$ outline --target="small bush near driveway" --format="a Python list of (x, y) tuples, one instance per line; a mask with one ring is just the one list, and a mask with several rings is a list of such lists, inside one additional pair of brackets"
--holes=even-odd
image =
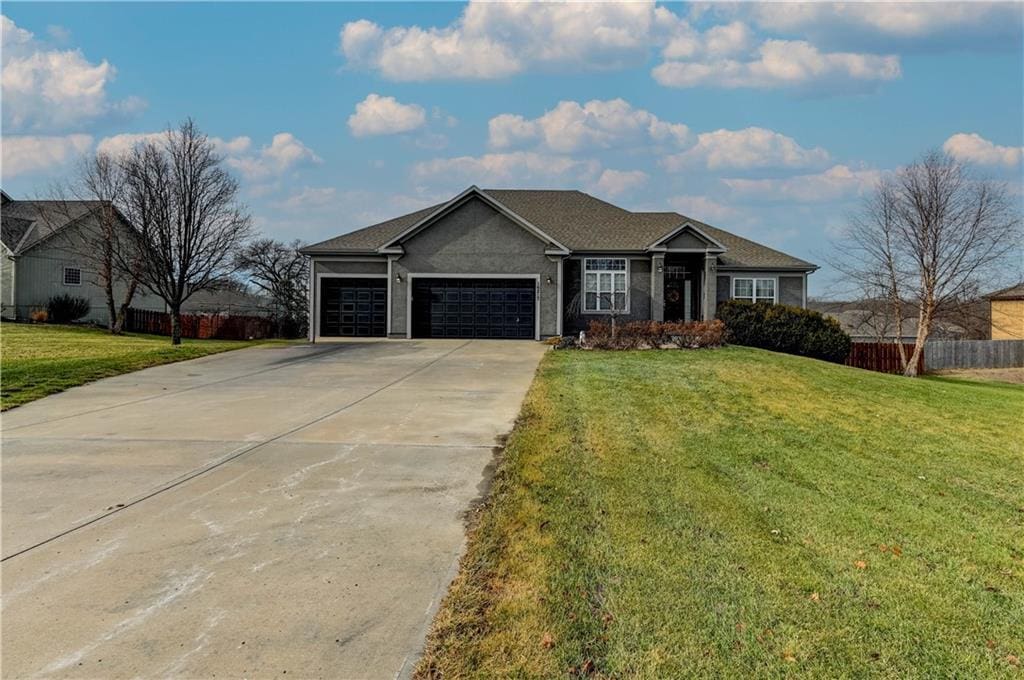
[(717, 315), (725, 324), (727, 330), (725, 340), (730, 343), (820, 359), (842, 364), (850, 353), (851, 341), (837, 321), (814, 311), (790, 306), (740, 301), (726, 301), (719, 306)]

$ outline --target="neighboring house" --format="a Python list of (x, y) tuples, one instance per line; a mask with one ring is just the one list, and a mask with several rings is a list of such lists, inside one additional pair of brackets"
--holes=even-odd
[(447, 202), (302, 248), (310, 260), (310, 337), (357, 336), (481, 338), (539, 338), (578, 332), (592, 319), (606, 319), (613, 310), (624, 320), (710, 320), (721, 301), (738, 299), (806, 306), (807, 277), (817, 266), (674, 212), (631, 212), (578, 191), (478, 189), (475, 185)]
[[(837, 320), (854, 342), (874, 343), (879, 342), (897, 342), (897, 330), (887, 303), (874, 300), (848, 301), (819, 301), (811, 301), (808, 307)], [(938, 318), (933, 321), (929, 335), (930, 339), (963, 339), (969, 337), (969, 331), (962, 326), (947, 319)], [(904, 311), (905, 317), (903, 321), (901, 339), (903, 343), (915, 343), (918, 329), (916, 310), (908, 306)]]
[[(89, 228), (101, 203), (97, 201), (31, 201), (13, 200), (6, 193), (0, 192), (0, 244), (0, 281), (2, 301), (2, 317), (7, 318), (27, 319), (32, 311), (45, 309), (51, 297), (63, 294), (86, 298), (90, 304), (90, 312), (82, 320), (105, 325), (109, 319), (103, 288), (89, 258), (83, 255), (85, 230)], [(131, 305), (136, 308), (164, 310), (163, 301), (139, 288)], [(115, 288), (115, 301), (119, 303), (124, 289), (120, 285)]]
[(182, 304), (182, 313), (189, 314), (207, 314), (257, 316), (267, 316), (273, 314), (273, 302), (268, 298), (242, 290), (226, 289), (218, 290), (204, 290), (198, 291)]
[(985, 297), (990, 303), (991, 319), (991, 339), (995, 340), (1014, 339), (1024, 339), (1024, 281), (1015, 285), (991, 294)]

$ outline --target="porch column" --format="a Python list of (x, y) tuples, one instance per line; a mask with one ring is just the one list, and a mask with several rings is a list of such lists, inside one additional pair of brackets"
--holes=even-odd
[(717, 254), (706, 253), (705, 258), (703, 277), (704, 278), (703, 287), (702, 319), (706, 322), (715, 319), (717, 300)]
[(651, 315), (652, 320), (660, 322), (664, 321), (664, 264), (665, 258), (664, 254), (655, 254), (652, 256), (651, 273)]

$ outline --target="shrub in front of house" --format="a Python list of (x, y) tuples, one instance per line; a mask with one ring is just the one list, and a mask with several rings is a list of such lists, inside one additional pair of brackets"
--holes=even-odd
[(662, 324), (662, 330), (668, 342), (679, 348), (689, 348), (694, 349), (721, 346), (724, 342), (726, 326), (721, 320), (716, 319), (709, 322), (698, 322), (670, 323)]
[(54, 323), (68, 323), (79, 319), (87, 315), (90, 310), (90, 302), (85, 298), (62, 294), (50, 298), (47, 304), (48, 321)]
[(850, 353), (851, 338), (843, 331), (838, 322), (817, 312), (796, 307), (759, 302), (729, 301), (719, 305), (717, 315), (724, 322), (726, 329), (726, 342), (819, 359), (842, 364)]
[(618, 322), (613, 329), (610, 323), (592, 320), (586, 332), (584, 346), (593, 349), (627, 350), (642, 349), (658, 349), (667, 345), (679, 348), (699, 348), (720, 346), (723, 342), (725, 328), (721, 321), (677, 323), (665, 323), (654, 321), (640, 321)]

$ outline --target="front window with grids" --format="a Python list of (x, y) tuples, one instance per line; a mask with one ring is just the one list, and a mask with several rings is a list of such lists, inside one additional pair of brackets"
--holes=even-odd
[(589, 258), (584, 260), (584, 312), (627, 312), (627, 261), (623, 258)]
[(82, 272), (80, 268), (76, 267), (64, 267), (63, 272), (63, 284), (69, 286), (78, 286), (82, 284)]
[(733, 298), (737, 300), (742, 300), (752, 302), (764, 302), (775, 303), (776, 299), (776, 281), (772, 278), (733, 278)]

